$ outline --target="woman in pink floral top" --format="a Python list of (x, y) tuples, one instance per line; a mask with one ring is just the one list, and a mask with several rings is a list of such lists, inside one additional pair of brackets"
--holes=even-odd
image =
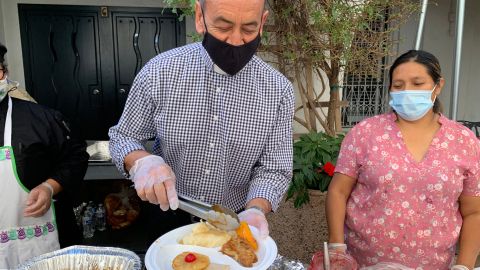
[[(472, 269), (480, 249), (480, 142), (470, 130), (442, 115), (437, 98), (445, 84), (438, 61), (432, 54), (422, 51), (409, 51), (397, 59), (390, 70), (390, 104), (394, 112), (369, 118), (356, 125), (344, 139), (333, 179), (328, 190), (327, 213), (331, 247), (345, 243), (349, 252), (358, 262), (361, 267), (370, 266), (383, 262), (398, 263), (411, 268), (427, 270)], [(454, 266), (455, 247), (459, 239), (460, 253)]]

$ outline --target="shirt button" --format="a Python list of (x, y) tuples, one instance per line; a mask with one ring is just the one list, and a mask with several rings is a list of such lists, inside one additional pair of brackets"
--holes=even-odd
[(215, 146), (215, 144), (213, 142), (209, 144), (210, 148), (214, 148)]
[(214, 115), (213, 118), (214, 121), (216, 121), (220, 118), (216, 115)]
[(201, 201), (204, 201), (205, 199), (205, 195), (204, 197), (203, 195), (199, 197)]
[(205, 169), (205, 174), (208, 175), (210, 174), (210, 170), (209, 169)]
[(218, 88), (217, 86), (216, 91), (218, 94), (221, 90), (221, 88), (219, 87)]

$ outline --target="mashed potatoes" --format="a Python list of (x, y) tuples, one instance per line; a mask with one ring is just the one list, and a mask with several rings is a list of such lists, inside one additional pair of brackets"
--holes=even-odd
[(180, 244), (201, 246), (210, 248), (215, 247), (219, 247), (225, 244), (231, 239), (231, 235), (225, 231), (220, 230), (204, 222), (201, 222), (194, 226), (192, 232), (184, 237), (180, 240)]

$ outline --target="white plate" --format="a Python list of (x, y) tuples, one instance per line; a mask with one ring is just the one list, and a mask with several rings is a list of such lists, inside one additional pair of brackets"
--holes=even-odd
[(174, 258), (179, 254), (186, 251), (190, 251), (209, 256), (212, 263), (215, 263), (229, 265), (231, 270), (263, 270), (268, 268), (273, 263), (277, 256), (277, 246), (270, 236), (266, 240), (260, 241), (258, 235), (258, 230), (254, 227), (250, 226), (252, 233), (257, 240), (259, 248), (256, 252), (258, 262), (254, 264), (254, 266), (250, 268), (243, 267), (230, 257), (221, 253), (219, 248), (207, 248), (196, 246), (178, 244), (179, 240), (192, 231), (193, 227), (197, 224), (190, 224), (171, 231), (163, 235), (152, 244), (147, 251), (145, 258), (145, 264), (148, 270), (173, 270), (171, 264)]

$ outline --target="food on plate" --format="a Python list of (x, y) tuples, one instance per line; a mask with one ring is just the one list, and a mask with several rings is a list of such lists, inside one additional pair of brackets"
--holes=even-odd
[(230, 266), (226, 265), (212, 263), (204, 270), (230, 270)]
[(247, 241), (242, 238), (238, 237), (232, 237), (228, 242), (223, 245), (220, 251), (226, 255), (230, 256), (240, 264), (245, 267), (252, 267), (258, 260), (254, 250), (247, 242)]
[(172, 268), (175, 270), (206, 270), (209, 265), (210, 265), (210, 261), (209, 257), (198, 253), (192, 252), (183, 252), (175, 257), (172, 263)]
[(248, 223), (242, 221), (239, 226), (236, 230), (237, 235), (241, 238), (245, 240), (253, 249), (254, 251), (258, 250), (258, 246), (257, 242), (253, 236), (252, 234), (249, 226)]
[[(258, 248), (258, 244), (246, 222), (242, 222), (233, 230), (227, 231), (219, 229), (208, 223), (201, 222), (193, 226), (192, 232), (183, 237), (179, 242), (182, 244), (200, 246), (210, 248), (217, 247), (221, 247), (220, 252), (232, 258), (244, 267), (252, 267), (258, 260), (257, 256), (255, 252)], [(206, 268), (206, 270), (217, 270), (230, 269), (223, 266), (217, 266), (212, 264), (211, 268)]]
[(210, 248), (213, 247), (219, 247), (225, 244), (231, 239), (231, 235), (227, 232), (216, 228), (209, 224), (204, 222), (200, 222), (194, 226), (191, 233), (185, 236), (180, 240), (180, 244), (201, 246)]
[(208, 217), (207, 221), (214, 226), (222, 230), (228, 231), (232, 231), (239, 227), (239, 225), (238, 221), (231, 216), (226, 214), (211, 210), (208, 213)]

